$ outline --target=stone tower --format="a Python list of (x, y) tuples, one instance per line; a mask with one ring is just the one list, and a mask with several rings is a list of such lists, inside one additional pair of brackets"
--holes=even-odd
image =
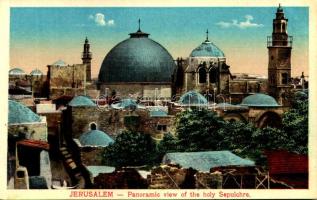
[(91, 63), (92, 55), (90, 51), (90, 45), (88, 40), (87, 37), (86, 37), (84, 45), (84, 49), (82, 55), (82, 60), (84, 65), (85, 63), (86, 67), (86, 81), (91, 81)]
[(268, 68), (268, 94), (272, 96), (277, 100), (279, 104), (286, 106), (289, 104), (287, 98), (289, 91), (291, 87), (290, 83), (291, 71), (291, 60), (292, 40), (292, 36), (289, 36), (287, 32), (287, 25), (288, 19), (285, 18), (283, 10), (281, 6), (277, 7), (276, 17), (273, 21), (273, 31), (272, 36), (268, 36), (267, 41), (267, 45), (269, 57)]

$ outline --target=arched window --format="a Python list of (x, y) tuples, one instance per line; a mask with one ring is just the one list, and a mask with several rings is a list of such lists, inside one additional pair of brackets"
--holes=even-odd
[(210, 68), (209, 75), (209, 79), (210, 83), (216, 83), (217, 81), (217, 74), (218, 76), (217, 69), (216, 68), (212, 68), (211, 70)]
[(94, 122), (90, 123), (89, 127), (90, 125), (90, 130), (96, 130), (97, 128), (97, 124)]
[(199, 75), (199, 83), (206, 83), (206, 69), (204, 67), (201, 67), (201, 69), (200, 67), (198, 71)]

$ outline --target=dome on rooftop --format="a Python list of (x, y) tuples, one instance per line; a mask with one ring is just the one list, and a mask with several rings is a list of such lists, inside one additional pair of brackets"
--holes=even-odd
[(172, 57), (168, 51), (161, 45), (148, 37), (149, 34), (143, 32), (139, 29), (136, 33), (131, 33), (129, 38), (121, 42), (111, 49), (109, 53), (105, 56), (100, 69), (98, 78), (100, 83), (106, 83), (129, 82), (136, 83), (143, 82), (166, 82), (168, 83), (172, 82), (172, 75), (175, 68), (175, 64)]
[(33, 112), (32, 110), (20, 103), (15, 101), (9, 100), (9, 113), (8, 122), (9, 124), (26, 123), (39, 122), (41, 121), (40, 116)]
[(192, 104), (190, 105), (197, 104), (207, 104), (208, 102), (206, 98), (198, 92), (194, 91), (190, 91), (181, 96), (179, 102), (181, 104), (185, 104), (187, 105)]
[(73, 106), (71, 107), (84, 106), (96, 106), (96, 104), (89, 98), (91, 97), (85, 96), (77, 96), (75, 97), (70, 101), (68, 105)]
[(51, 65), (57, 66), (64, 67), (62, 66), (67, 66), (67, 65), (63, 60), (59, 60), (55, 62)]
[(40, 71), (40, 70), (36, 69), (34, 70), (29, 74), (35, 76), (40, 76), (44, 74)]
[(214, 44), (208, 40), (208, 36), (207, 39), (201, 44), (191, 52), (190, 57), (215, 57), (220, 58), (225, 57), (225, 55), (221, 49), (219, 48)]
[(25, 75), (26, 74), (22, 69), (18, 68), (14, 68), (9, 70), (9, 75)]
[(134, 110), (138, 108), (144, 108), (144, 106), (140, 105), (139, 106), (136, 102), (136, 100), (131, 99), (127, 98), (129, 99), (124, 99), (120, 100), (120, 102), (112, 104), (111, 105), (112, 108), (119, 109), (129, 109)]
[(243, 106), (256, 107), (278, 107), (280, 106), (273, 97), (270, 96), (265, 94), (260, 93), (256, 93), (258, 94), (255, 94), (248, 96), (243, 99), (241, 104), (239, 104)]
[(109, 135), (102, 131), (98, 130), (91, 130), (85, 133), (80, 136), (79, 140), (83, 147), (84, 146), (100, 146), (104, 147), (109, 145), (112, 143), (114, 143), (114, 141)]

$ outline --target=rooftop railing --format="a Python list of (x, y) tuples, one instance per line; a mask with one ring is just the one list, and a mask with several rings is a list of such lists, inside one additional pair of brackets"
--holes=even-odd
[(293, 36), (287, 36), (289, 37), (285, 40), (273, 40), (272, 36), (268, 36), (267, 39), (267, 47), (281, 46), (286, 47), (292, 47), (293, 41)]

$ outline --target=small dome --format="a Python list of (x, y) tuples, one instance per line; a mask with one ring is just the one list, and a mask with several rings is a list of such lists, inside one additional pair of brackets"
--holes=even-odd
[(160, 108), (153, 108), (155, 109), (151, 109), (150, 112), (150, 117), (164, 117), (168, 116), (168, 113), (167, 112)]
[(18, 102), (10, 100), (9, 101), (9, 112), (8, 123), (11, 124), (24, 123), (39, 122), (41, 121), (40, 116), (39, 116), (30, 109), (22, 104)]
[(241, 104), (239, 104), (243, 106), (256, 107), (278, 107), (280, 106), (273, 97), (270, 96), (265, 94), (260, 93), (256, 93), (258, 94), (255, 94), (248, 96), (243, 99)]
[(202, 95), (199, 93), (195, 91), (190, 91), (186, 93), (180, 97), (179, 103), (182, 104), (186, 104), (190, 105), (197, 104), (207, 104), (208, 102), (206, 98)]
[(96, 104), (89, 98), (91, 97), (85, 96), (77, 96), (75, 97), (70, 101), (68, 105), (71, 106), (75, 107), (80, 106), (96, 106)]
[(22, 69), (18, 68), (14, 68), (9, 70), (9, 75), (25, 75), (26, 74)]
[(51, 65), (53, 65), (63, 67), (63, 66), (67, 66), (67, 65), (63, 60), (59, 60), (55, 62)]
[(190, 57), (225, 57), (224, 53), (214, 44), (211, 42), (207, 40), (204, 42), (196, 48), (191, 52)]
[(139, 83), (150, 82), (161, 83), (163, 82), (168, 83), (172, 83), (172, 75), (176, 66), (172, 57), (168, 51), (163, 46), (149, 38), (147, 33), (144, 33), (139, 30), (135, 33), (131, 33), (129, 38), (121, 42), (111, 49), (109, 53), (105, 57), (100, 68), (98, 79), (100, 83), (109, 83), (126, 82)]
[(80, 136), (79, 140), (83, 147), (84, 146), (100, 146), (104, 147), (109, 145), (112, 143), (114, 143), (114, 141), (109, 135), (102, 131), (98, 130), (91, 130), (87, 132)]
[(139, 108), (145, 108), (144, 106), (137, 104), (135, 100), (131, 99), (123, 99), (121, 100), (120, 101), (120, 102), (113, 104), (111, 104), (111, 107), (117, 109), (131, 109), (133, 110)]
[(29, 74), (35, 76), (40, 76), (44, 74), (40, 71), (40, 70), (36, 69), (34, 70)]

